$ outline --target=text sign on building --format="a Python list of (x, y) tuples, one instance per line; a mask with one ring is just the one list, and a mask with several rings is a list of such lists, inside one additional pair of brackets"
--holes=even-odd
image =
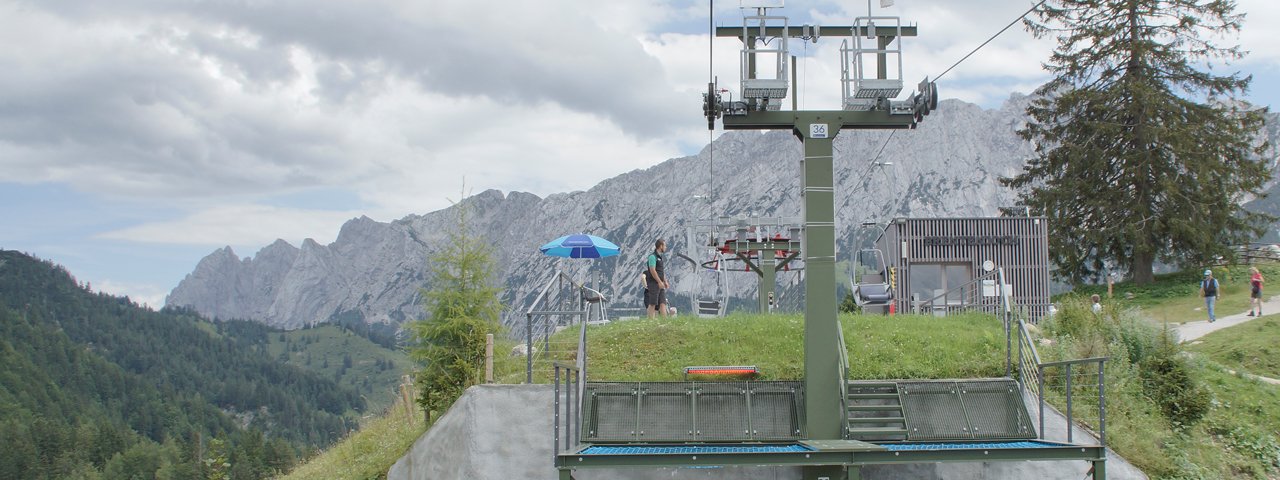
[(995, 235), (971, 235), (967, 236), (926, 236), (921, 238), (922, 244), (926, 246), (1010, 246), (1017, 245), (1019, 240), (1016, 236), (1008, 235), (999, 236)]

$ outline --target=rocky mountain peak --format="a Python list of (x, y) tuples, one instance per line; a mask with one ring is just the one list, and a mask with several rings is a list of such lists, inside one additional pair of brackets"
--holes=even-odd
[[(736, 131), (724, 133), (696, 155), (671, 159), (605, 180), (588, 190), (540, 196), (528, 193), (486, 190), (461, 200), (469, 209), (469, 228), (494, 246), (506, 306), (521, 311), (558, 269), (584, 280), (592, 277), (615, 306), (640, 306), (640, 292), (636, 284), (640, 262), (656, 238), (668, 238), (671, 249), (699, 260), (710, 253), (686, 244), (683, 222), (729, 215), (800, 217), (799, 165), (803, 145), (788, 131)], [(211, 253), (168, 296), (169, 305), (184, 305), (218, 318), (250, 318), (290, 329), (344, 317), (396, 324), (423, 317), (418, 290), (428, 283), (428, 258), (448, 241), (448, 232), (456, 225), (455, 206), (384, 223), (363, 216), (344, 223), (336, 240), (327, 246), (308, 239), (297, 249), (280, 240), (262, 249), (254, 258), (238, 259), (228, 247)], [(1014, 93), (999, 109), (986, 109), (957, 100), (947, 100), (914, 131), (847, 130), (834, 141), (838, 248), (841, 261), (857, 248), (856, 231), (863, 222), (884, 222), (899, 216), (932, 217), (997, 215), (999, 208), (1014, 205), (1014, 193), (998, 184), (998, 177), (1015, 175), (1035, 150), (1015, 133), (1027, 120), (1022, 112), (1033, 97)], [(592, 261), (545, 257), (537, 249), (544, 243), (562, 235), (581, 232), (602, 236), (621, 246), (622, 256)], [(671, 261), (672, 304), (686, 309), (691, 298), (710, 295), (710, 282), (687, 262)], [(739, 305), (752, 305), (757, 283), (753, 274), (727, 274), (728, 289)], [(799, 273), (780, 274), (778, 287), (783, 307), (800, 304)], [(1274, 121), (1267, 137), (1276, 142)]]

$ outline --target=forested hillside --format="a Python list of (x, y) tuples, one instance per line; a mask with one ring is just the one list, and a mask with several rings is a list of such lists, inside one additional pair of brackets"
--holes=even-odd
[(267, 347), (276, 330), (248, 321), (211, 323), (186, 310), (154, 312), (124, 298), (92, 293), (61, 267), (10, 251), (0, 251), (0, 446), (0, 478), (227, 478), (263, 478), (292, 466), (296, 458), (335, 441), (357, 425), (355, 416), (366, 408), (358, 391), (339, 385), (332, 379), (277, 360)]

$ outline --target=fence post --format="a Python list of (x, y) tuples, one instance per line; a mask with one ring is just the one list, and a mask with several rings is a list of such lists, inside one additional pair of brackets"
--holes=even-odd
[(526, 384), (532, 384), (532, 363), (532, 314), (527, 312), (526, 317)]
[(1105, 396), (1104, 361), (1099, 361), (1098, 380), (1099, 402), (1099, 439), (1102, 446), (1106, 446), (1105, 434), (1106, 430), (1105, 417)]
[(1044, 370), (1043, 366), (1037, 365), (1037, 375), (1039, 407), (1040, 438), (1045, 440), (1045, 434), (1044, 427), (1045, 421), (1044, 417), (1045, 411), (1044, 384)]
[(554, 436), (553, 445), (553, 458), (558, 458), (559, 447), (560, 423), (560, 370), (558, 366), (554, 366), (554, 390), (553, 413), (553, 432)]
[(1067, 443), (1073, 443), (1073, 433), (1074, 427), (1072, 411), (1072, 377), (1071, 370), (1072, 364), (1068, 363), (1065, 365), (1066, 379), (1067, 429)]
[(485, 375), (484, 379), (486, 384), (490, 384), (494, 383), (494, 339), (493, 334), (486, 334), (485, 357)]
[(412, 421), (413, 410), (412, 393), (413, 384), (410, 376), (406, 374), (407, 375), (402, 375), (401, 394), (408, 420)]

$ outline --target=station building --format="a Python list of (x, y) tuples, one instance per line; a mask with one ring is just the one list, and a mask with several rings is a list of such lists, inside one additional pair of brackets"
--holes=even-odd
[(1011, 301), (1035, 322), (1049, 312), (1050, 286), (1047, 220), (1043, 217), (989, 217), (985, 218), (895, 218), (876, 242), (892, 272), (890, 281), (896, 293), (894, 301), (897, 312), (932, 313), (942, 315), (951, 311), (980, 309), (994, 312), (1002, 289), (1010, 295)]

